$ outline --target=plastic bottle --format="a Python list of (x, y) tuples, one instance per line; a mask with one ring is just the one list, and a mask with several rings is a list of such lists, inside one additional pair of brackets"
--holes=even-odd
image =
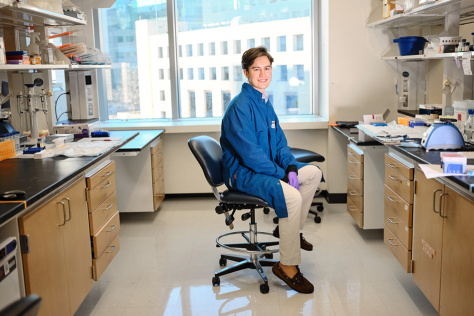
[(464, 133), (466, 136), (466, 141), (471, 141), (474, 133), (474, 109), (469, 109), (468, 111), (468, 115), (469, 115), (464, 125)]
[(27, 47), (28, 55), (39, 55), (40, 53), (40, 51), (38, 43), (40, 42), (39, 33), (40, 32), (31, 32), (27, 35), (30, 37), (30, 43)]

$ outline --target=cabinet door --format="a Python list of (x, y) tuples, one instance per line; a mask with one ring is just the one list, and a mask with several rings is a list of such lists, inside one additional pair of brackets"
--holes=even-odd
[(444, 186), (436, 180), (426, 178), (421, 170), (416, 169), (416, 186), (413, 237), (413, 279), (437, 311), (439, 311), (439, 303), (440, 287), (442, 246), (443, 230), (443, 218), (435, 211), (439, 211), (439, 199), (444, 190)]
[(26, 290), (27, 295), (33, 293), (37, 294), (42, 298), (42, 302), (38, 315), (50, 316), (55, 315), (61, 316), (70, 314), (68, 293), (67, 290), (68, 284), (64, 251), (64, 242), (62, 237), (66, 222), (66, 212), (61, 202), (60, 198), (56, 197), (31, 213), (19, 219), (20, 235), (29, 235), (29, 253), (22, 255)]
[(458, 194), (447, 186), (446, 191), (447, 195), (443, 197), (445, 204), (443, 216), (447, 216), (444, 220), (443, 247), (443, 255), (441, 279), (441, 287), (440, 310), (440, 315), (467, 315), (472, 314), (472, 300), (474, 296), (474, 236), (472, 228), (474, 221), (474, 202)]
[(89, 292), (93, 285), (92, 274), (92, 261), (89, 231), (88, 209), (87, 207), (85, 179), (81, 178), (66, 190), (61, 193), (61, 200), (65, 203), (67, 210), (67, 223), (64, 227), (63, 237), (65, 258), (67, 274), (69, 299), (70, 305), (70, 314), (73, 315)]

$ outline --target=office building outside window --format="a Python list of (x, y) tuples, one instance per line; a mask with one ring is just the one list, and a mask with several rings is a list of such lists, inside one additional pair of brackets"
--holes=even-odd
[(160, 90), (160, 99), (161, 101), (165, 101), (165, 91), (164, 90)]
[(286, 96), (286, 104), (287, 112), (290, 114), (297, 114), (298, 106), (298, 97), (296, 93), (288, 93)]
[(205, 92), (206, 111), (206, 115), (207, 117), (211, 117), (213, 116), (212, 107), (212, 92), (208, 91)]
[(286, 52), (286, 36), (278, 36), (277, 39), (277, 51), (280, 52)]
[[(195, 117), (204, 118), (208, 115), (205, 92), (219, 97), (213, 99), (212, 116), (223, 116), (227, 98), (239, 94), (243, 82), (247, 82), (240, 65), (242, 53), (249, 48), (261, 45), (266, 46), (275, 59), (274, 78), (267, 91), (272, 96), (271, 101), (278, 115), (311, 115), (318, 114), (317, 95), (314, 80), (318, 75), (317, 62), (313, 62), (314, 51), (312, 42), (317, 33), (318, 21), (313, 20), (313, 8), (318, 6), (318, 0), (247, 0), (243, 1), (199, 0), (118, 0), (109, 8), (99, 9), (101, 28), (105, 34), (102, 50), (110, 55), (112, 60), (112, 69), (101, 70), (105, 75), (106, 102), (101, 102), (100, 107), (108, 107), (100, 113), (109, 113), (100, 119), (131, 119), (170, 118), (174, 119)], [(297, 108), (288, 106), (290, 95), (296, 95), (298, 101), (290, 104), (297, 104)], [(169, 20), (175, 25), (176, 29), (168, 29)], [(177, 58), (170, 58), (170, 52), (176, 54)], [(168, 12), (175, 12), (174, 16), (168, 16)], [(198, 76), (194, 79), (194, 67)], [(177, 10), (168, 10), (171, 5)], [(165, 100), (161, 99), (164, 91)], [(292, 65), (288, 70), (286, 65)]]
[(224, 113), (227, 109), (229, 104), (230, 104), (231, 100), (231, 93), (228, 91), (223, 91), (222, 94), (222, 99), (223, 111)]
[(300, 35), (294, 35), (293, 38), (293, 50), (296, 51), (303, 51), (303, 42), (304, 44), (303, 38), (303, 34), (298, 34)]

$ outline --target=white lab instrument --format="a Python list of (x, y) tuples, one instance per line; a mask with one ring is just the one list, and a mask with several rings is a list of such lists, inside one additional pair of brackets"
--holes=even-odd
[(2, 309), (20, 298), (20, 285), (17, 267), (17, 260), (16, 256), (17, 250), (17, 241), (15, 237), (8, 237), (0, 243), (0, 309)]
[(96, 74), (95, 71), (69, 71), (67, 77), (67, 86), (70, 93), (70, 106), (72, 113), (72, 120), (87, 120), (95, 118), (99, 118), (98, 109), (98, 98)]
[(461, 133), (456, 126), (448, 122), (436, 121), (423, 135), (421, 145), (426, 148), (427, 151), (432, 150), (456, 150), (461, 148), (465, 145), (463, 137)]

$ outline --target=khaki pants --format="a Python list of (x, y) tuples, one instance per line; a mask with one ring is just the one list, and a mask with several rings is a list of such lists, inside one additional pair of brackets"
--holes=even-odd
[(322, 173), (320, 169), (313, 165), (308, 165), (298, 170), (298, 179), (300, 188), (299, 190), (280, 180), (283, 190), (289, 217), (279, 219), (280, 249), (280, 262), (285, 265), (297, 265), (301, 264), (300, 232), (303, 228), (306, 219), (315, 193), (321, 181)]

